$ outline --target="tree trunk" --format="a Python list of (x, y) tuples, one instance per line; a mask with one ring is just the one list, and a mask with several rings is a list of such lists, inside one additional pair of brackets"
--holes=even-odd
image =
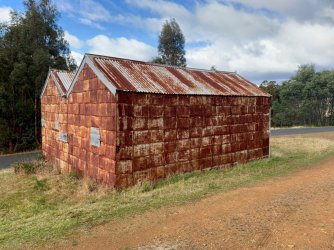
[(12, 153), (14, 149), (14, 145), (13, 144), (12, 139), (10, 139), (9, 144), (9, 152)]

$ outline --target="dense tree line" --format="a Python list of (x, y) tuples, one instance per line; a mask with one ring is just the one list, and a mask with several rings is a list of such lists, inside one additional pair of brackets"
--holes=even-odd
[(24, 0), (25, 13), (11, 12), (11, 22), (0, 24), (0, 149), (7, 149), (10, 151), (17, 151), (35, 147), (40, 143), (40, 107), (39, 98), (43, 85), (48, 73), (49, 67), (64, 69), (75, 68), (75, 62), (71, 58), (68, 44), (64, 39), (64, 34), (61, 28), (57, 24), (58, 13), (57, 10), (50, 0)]
[(299, 67), (295, 75), (280, 85), (273, 81), (265, 81), (259, 86), (268, 92), (272, 95), (272, 126), (292, 126), (296, 125), (309, 126), (321, 126), (334, 125), (334, 71), (324, 70), (326, 71), (316, 72), (314, 65), (304, 65)]

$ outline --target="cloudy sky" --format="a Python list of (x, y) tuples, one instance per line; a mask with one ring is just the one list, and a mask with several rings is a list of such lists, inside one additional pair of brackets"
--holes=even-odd
[[(182, 1), (152, 0), (59, 0), (55, 2), (61, 14), (59, 23), (65, 32), (65, 36), (70, 45), (74, 58), (79, 62), (85, 52), (101, 54), (147, 61), (157, 55), (158, 36), (164, 21), (174, 17), (179, 24), (186, 38), (186, 52), (187, 64), (191, 67), (208, 69), (213, 65), (220, 70), (235, 71), (257, 83), (267, 80), (283, 80), (289, 78), (301, 64), (312, 63), (319, 69), (334, 69), (334, 0), (281, 0), (277, 1), (265, 0), (186, 0)], [(0, 0), (0, 21), (8, 21), (10, 10), (23, 11), (22, 0)]]

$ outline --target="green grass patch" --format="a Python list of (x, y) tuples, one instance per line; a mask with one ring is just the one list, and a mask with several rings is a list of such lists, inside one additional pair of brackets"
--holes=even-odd
[(0, 248), (9, 249), (32, 248), (49, 244), (80, 230), (85, 230), (95, 225), (101, 224), (113, 219), (140, 213), (151, 209), (194, 201), (215, 193), (253, 184), (262, 180), (282, 175), (325, 159), (334, 154), (334, 133), (326, 133), (317, 135), (280, 137), (272, 138), (272, 158), (255, 161), (229, 169), (214, 170), (177, 175), (154, 183), (146, 183), (121, 191), (111, 190), (88, 179), (79, 179), (76, 174), (72, 173), (65, 175), (60, 175), (49, 166), (44, 167), (40, 160), (36, 168), (26, 165), (20, 167), (16, 174), (11, 170), (0, 171)]

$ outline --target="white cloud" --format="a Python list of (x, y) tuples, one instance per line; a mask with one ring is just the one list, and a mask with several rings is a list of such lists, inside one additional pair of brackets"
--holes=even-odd
[(0, 7), (0, 22), (9, 22), (10, 20), (10, 12), (14, 10), (10, 7), (4, 6), (2, 7)]
[(115, 38), (111, 38), (107, 36), (103, 35), (98, 35), (87, 41), (87, 45), (90, 47), (88, 52), (92, 53), (112, 56), (147, 61), (151, 59), (156, 53), (156, 49), (149, 45), (134, 39), (128, 39), (124, 37)]
[(259, 75), (265, 75), (277, 73), (286, 73), (297, 67), (298, 63), (295, 62), (294, 58), (286, 58), (286, 54), (282, 53), (282, 48), (275, 43), (268, 40), (263, 40), (256, 43), (251, 42), (242, 46), (236, 46), (230, 45), (227, 50), (225, 45), (221, 43), (217, 43), (201, 48), (194, 48), (189, 50), (187, 54), (187, 61), (189, 66), (209, 69), (214, 64), (218, 70), (236, 71), (253, 78)]
[(139, 28), (147, 32), (151, 33), (153, 32), (154, 37), (156, 37), (159, 31), (160, 33), (161, 29), (161, 28), (166, 19), (162, 18), (151, 17), (143, 18), (139, 16), (131, 15), (127, 15), (126, 17), (118, 18), (118, 20), (114, 20), (120, 23), (124, 24), (122, 25), (127, 25)]
[(80, 65), (81, 62), (84, 56), (84, 55), (79, 52), (75, 51), (71, 51), (71, 55), (75, 60), (78, 66), (79, 65)]
[[(334, 50), (332, 44), (334, 37), (334, 0), (282, 0), (278, 1), (258, 0), (218, 0), (194, 1), (192, 6), (165, 0), (125, 0), (130, 8), (119, 11), (112, 2), (104, 6), (94, 0), (81, 0), (77, 5), (66, 6), (67, 11), (75, 14), (75, 18), (82, 23), (102, 30), (105, 24), (113, 23), (121, 25), (126, 28), (143, 30), (143, 34), (157, 38), (165, 19), (175, 18), (179, 24), (186, 38), (187, 62), (190, 67), (209, 68), (214, 65), (221, 70), (237, 71), (246, 77), (256, 80), (287, 78), (293, 73), (299, 64), (312, 63), (321, 68), (331, 68), (334, 63)], [(144, 60), (148, 60), (157, 54), (156, 49), (149, 45), (134, 39), (130, 39), (123, 37), (113, 38), (103, 35), (95, 36), (83, 45), (68, 34), (68, 39), (72, 47), (78, 49), (87, 46), (88, 52)], [(143, 10), (132, 14), (138, 8)], [(117, 9), (120, 14), (114, 13)], [(126, 12), (131, 9), (131, 13)]]
[(80, 3), (80, 13), (84, 18), (93, 22), (102, 21), (108, 21), (111, 19), (111, 15), (109, 11), (99, 3), (97, 1), (91, 0), (81, 0)]
[[(152, 31), (157, 32), (161, 31), (161, 25), (166, 19), (175, 18), (183, 31), (188, 42), (197, 41), (212, 41), (223, 37), (229, 39), (247, 39), (247, 40), (270, 35), (276, 31), (279, 25), (277, 20), (269, 18), (265, 16), (236, 10), (232, 5), (226, 4), (222, 4), (216, 1), (212, 1), (196, 5), (193, 11), (188, 10), (184, 7), (180, 5), (166, 1), (140, 0), (131, 0), (130, 3), (138, 7), (148, 9), (160, 15), (160, 18), (155, 18), (156, 22), (152, 22), (152, 18), (143, 18), (140, 22), (138, 16), (135, 25), (148, 28)], [(146, 22), (146, 26), (142, 24)]]
[(241, 3), (247, 6), (260, 9), (266, 9), (279, 14), (290, 19), (302, 22), (325, 22), (330, 20), (334, 22), (334, 16), (330, 16), (329, 20), (323, 15), (329, 11), (334, 11), (334, 2), (331, 0), (282, 0), (278, 1), (258, 0), (251, 0), (253, 1), (245, 0), (230, 0), (230, 2), (234, 2)]
[[(309, 0), (286, 0), (278, 1), (256, 0), (227, 0), (223, 2), (213, 0), (209, 1), (199, 1), (192, 7), (188, 9), (181, 5), (162, 0), (157, 1), (149, 0), (128, 0), (128, 3), (140, 8), (146, 9), (156, 14), (154, 23), (151, 18), (136, 17), (135, 25), (140, 28), (146, 28), (157, 34), (161, 29), (161, 25), (157, 28), (157, 23), (162, 23), (164, 19), (176, 18), (182, 29), (187, 41), (187, 62), (190, 67), (209, 68), (214, 65), (221, 70), (237, 71), (243, 75), (255, 80), (275, 78), (288, 78), (300, 64), (313, 63), (319, 67), (327, 68), (332, 67), (334, 60), (334, 50), (332, 44), (334, 33), (334, 4), (333, 0), (323, 0), (319, 1)], [(197, 43), (192, 42), (201, 42), (195, 47)]]
[(115, 17), (111, 15), (110, 11), (97, 1), (95, 0), (75, 0), (70, 2), (66, 0), (60, 0), (56, 3), (59, 10), (65, 13), (73, 19), (79, 22), (88, 26), (99, 29), (104, 29), (102, 23), (107, 23), (112, 21)]
[(262, 15), (258, 15), (254, 13), (250, 13), (238, 10), (229, 5), (224, 5), (217, 2), (213, 2), (206, 4), (197, 6), (194, 16), (195, 21), (194, 25), (190, 24), (184, 27), (191, 27), (190, 31), (186, 30), (186, 34), (193, 40), (201, 40), (207, 39), (212, 41), (219, 39), (232, 39), (235, 41), (241, 41), (258, 39), (261, 37), (266, 37), (275, 33), (279, 26), (277, 20), (268, 18)]
[(80, 18), (77, 20), (81, 21), (79, 22), (88, 26), (90, 26), (94, 28), (96, 28), (100, 30), (101, 30), (105, 29), (97, 22), (84, 18)]
[(133, 6), (139, 7), (141, 8), (145, 8), (157, 13), (164, 17), (165, 16), (171, 16), (179, 17), (183, 16), (186, 18), (190, 18), (191, 16), (191, 12), (182, 5), (172, 2), (161, 0), (126, 0), (127, 3)]
[(65, 31), (64, 34), (64, 38), (65, 38), (72, 48), (77, 49), (81, 48), (83, 46), (83, 42), (77, 37), (76, 36), (71, 34), (67, 31)]
[(288, 76), (292, 72), (301, 64), (312, 63), (325, 68), (333, 65), (334, 51), (330, 43), (334, 38), (334, 27), (315, 24), (303, 24), (290, 20), (282, 25), (277, 33), (273, 37), (245, 43), (241, 45), (216, 42), (205, 47), (195, 48), (189, 50), (187, 54), (188, 65), (205, 68), (210, 68), (211, 65), (215, 65), (218, 69), (223, 70), (238, 71), (238, 72), (254, 79), (262, 80), (266, 77)]
[(57, 0), (55, 3), (57, 7), (57, 8), (59, 11), (68, 12), (74, 11), (74, 7), (71, 3), (66, 0)]

